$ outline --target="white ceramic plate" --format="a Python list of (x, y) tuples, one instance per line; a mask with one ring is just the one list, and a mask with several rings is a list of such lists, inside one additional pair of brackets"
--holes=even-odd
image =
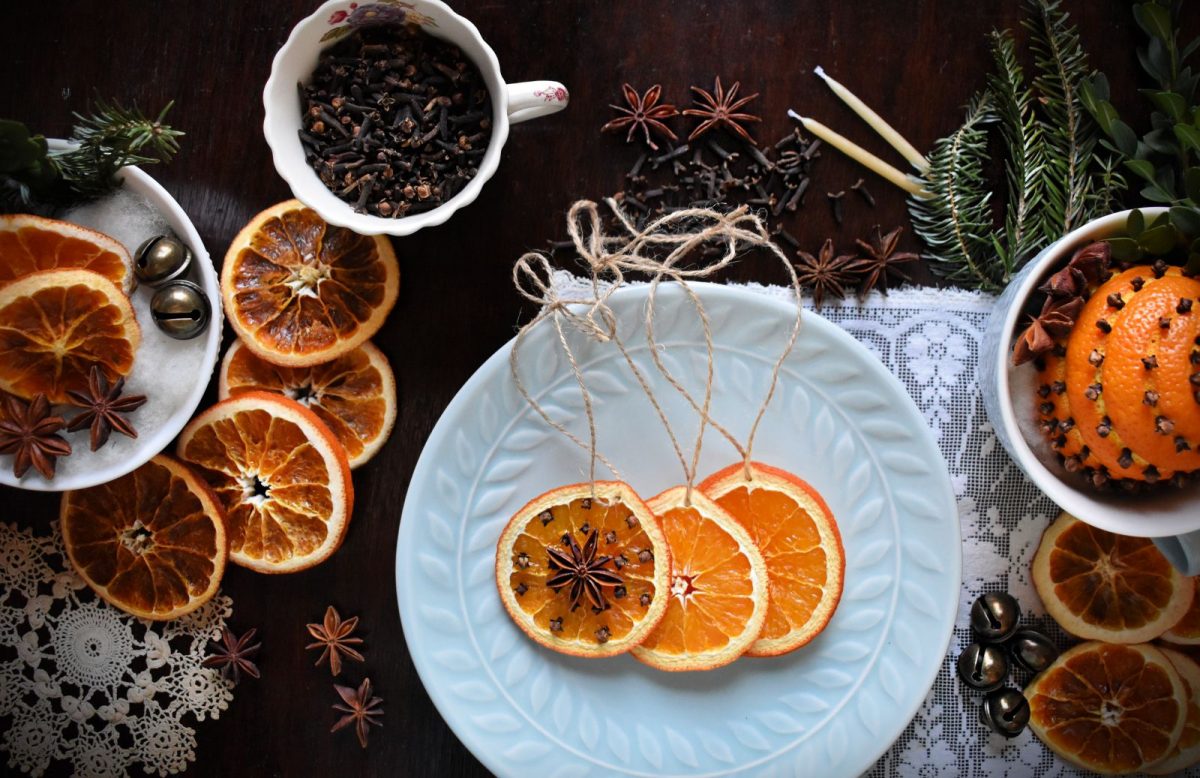
[[(141, 196), (158, 211), (175, 235), (191, 248), (193, 268), (187, 277), (204, 289), (213, 310), (208, 329), (192, 341), (175, 341), (159, 331), (149, 315), (149, 301), (155, 290), (140, 286), (131, 296), (142, 334), (142, 342), (125, 390), (126, 394), (147, 394), (148, 402), (128, 417), (139, 433), (135, 440), (114, 432), (100, 452), (90, 452), (87, 429), (65, 434), (74, 449), (70, 457), (59, 459), (55, 479), (46, 481), (33, 467), (19, 480), (13, 476), (11, 455), (0, 456), (0, 484), (38, 491), (60, 491), (85, 488), (115, 479), (141, 466), (170, 443), (194, 413), (216, 365), (219, 354), (223, 320), (218, 278), (197, 230), (176, 200), (152, 177), (138, 168), (127, 167), (119, 174), (130, 191)], [(51, 140), (51, 149), (65, 148), (64, 142)], [(153, 343), (155, 359), (144, 358)], [(103, 232), (104, 225), (88, 225)]]
[[(509, 345), (492, 356), (464, 386), (438, 422), (418, 462), (404, 506), (396, 559), (398, 601), (409, 652), (434, 703), (459, 738), (491, 771), (502, 776), (799, 774), (856, 776), (871, 766), (903, 730), (928, 692), (946, 654), (959, 599), (961, 552), (957, 514), (946, 467), (917, 409), (900, 384), (861, 344), (815, 314), (808, 314), (760, 433), (754, 458), (798, 473), (822, 492), (837, 517), (847, 553), (844, 597), (828, 628), (807, 647), (775, 660), (746, 658), (709, 673), (662, 674), (625, 656), (604, 660), (577, 659), (544, 650), (523, 636), (503, 611), (494, 583), (495, 542), (512, 513), (541, 491), (586, 479), (586, 455), (527, 409), (508, 372)], [(789, 304), (718, 285), (696, 284), (713, 324), (718, 375), (713, 414), (739, 436), (747, 433), (795, 311)], [(614, 347), (572, 339), (595, 399), (601, 449), (647, 499), (681, 479), (660, 423)], [(530, 335), (522, 349), (523, 376), (538, 401), (576, 433), (583, 433), (582, 400), (548, 326)], [(678, 287), (661, 289), (655, 323), (669, 369), (699, 391), (706, 359), (698, 321)], [(656, 389), (676, 427), (694, 435), (694, 415), (654, 369), (643, 336), (645, 287), (621, 290), (611, 300), (624, 338)], [(735, 452), (717, 436), (706, 438), (702, 475), (734, 462)]]

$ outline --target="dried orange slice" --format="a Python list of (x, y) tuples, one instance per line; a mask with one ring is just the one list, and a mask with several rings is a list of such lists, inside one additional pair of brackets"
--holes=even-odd
[(100, 274), (127, 293), (133, 288), (134, 279), (130, 255), (122, 244), (105, 234), (67, 222), (28, 214), (0, 215), (0, 286), (34, 272), (52, 269), (85, 269)]
[(38, 271), (0, 288), (0, 374), (0, 389), (27, 399), (43, 392), (52, 403), (67, 403), (69, 391), (86, 391), (91, 367), (98, 366), (111, 383), (131, 372), (141, 335), (130, 301), (121, 290), (101, 275), (83, 269)]
[(300, 571), (322, 562), (340, 546), (353, 510), (353, 490), (346, 453), (336, 438), (314, 413), (295, 401), (273, 393), (247, 392), (215, 404), (194, 418), (181, 433), (177, 453), (185, 461), (193, 464), (219, 497), (225, 509), (227, 530), (230, 537), (230, 558), (236, 563), (266, 574)]
[(648, 501), (649, 509), (658, 517), (671, 551), (672, 570), (666, 615), (646, 640), (631, 650), (635, 658), (657, 669), (669, 671), (710, 670), (732, 662), (748, 649), (761, 632), (768, 606), (768, 575), (765, 561), (746, 530), (735, 519), (696, 489), (687, 504), (687, 488), (679, 485)]
[(222, 269), (221, 285), (225, 311), (234, 330), (250, 349), (267, 361), (286, 366), (310, 366), (332, 360), (364, 343), (378, 331), (397, 299), (399, 284), (399, 268), (391, 244), (385, 236), (365, 236), (327, 224), (314, 212), (295, 199), (278, 204), (258, 214), (238, 233), (227, 252)]
[(1044, 532), (1032, 564), (1033, 582), (1048, 613), (1068, 632), (1081, 638), (1128, 644), (1139, 643), (1157, 638), (1181, 619), (1193, 602), (1195, 586), (1171, 565), (1150, 539), (1117, 535), (1091, 526), (1064, 512)]
[(560, 487), (535, 498), (514, 515), (499, 537), (496, 560), (496, 581), (501, 600), (516, 625), (537, 643), (559, 652), (584, 657), (603, 657), (623, 653), (644, 640), (661, 620), (667, 608), (671, 553), (657, 518), (627, 483), (601, 481)]
[(761, 634), (746, 653), (752, 656), (772, 656), (787, 653), (808, 643), (826, 627), (840, 600), (843, 587), (845, 556), (836, 521), (820, 494), (804, 481), (783, 470), (758, 463), (750, 463), (748, 478), (744, 464), (738, 463), (712, 475), (700, 485), (700, 490), (735, 518), (747, 531), (766, 561), (769, 581), (769, 602), (766, 619)]
[(229, 550), (220, 502), (204, 482), (186, 466), (169, 456), (159, 455), (132, 472), (113, 481), (87, 489), (64, 492), (61, 503), (60, 520), (65, 549), (73, 567), (97, 594), (113, 605), (140, 618), (162, 620), (178, 618), (200, 607), (216, 594), (223, 575)]
[(1129, 645), (1086, 642), (1062, 654), (1047, 670), (1035, 677), (1025, 691), (1030, 707), (1030, 730), (1052, 750), (1070, 763), (1104, 775), (1141, 771), (1172, 753), (1184, 730), (1189, 697), (1183, 680), (1163, 652), (1147, 644)]
[(378, 348), (367, 342), (330, 362), (305, 368), (292, 368), (274, 365), (257, 356), (239, 340), (235, 340), (227, 351), (221, 366), (219, 381), (219, 397), (223, 399), (248, 391), (267, 391), (280, 393), (308, 407), (328, 426), (345, 448), (352, 469), (366, 463), (378, 452), (390, 434), (396, 415), (396, 391), (394, 377), (388, 360)]
[(1184, 728), (1180, 738), (1174, 749), (1163, 759), (1146, 768), (1145, 772), (1151, 775), (1168, 775), (1184, 770), (1200, 762), (1200, 666), (1191, 658), (1175, 650), (1159, 648), (1180, 675), (1187, 691), (1187, 707)]
[[(1179, 645), (1200, 645), (1200, 596), (1194, 595), (1191, 605), (1179, 621), (1161, 636), (1164, 641)], [(1200, 590), (1200, 577), (1194, 577), (1190, 579), (1195, 589)]]

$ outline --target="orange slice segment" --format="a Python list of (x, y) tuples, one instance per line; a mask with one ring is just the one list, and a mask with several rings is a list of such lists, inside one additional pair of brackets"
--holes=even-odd
[(271, 364), (255, 354), (239, 340), (235, 340), (227, 351), (222, 363), (219, 378), (219, 397), (223, 399), (248, 391), (266, 391), (280, 393), (308, 407), (328, 426), (345, 448), (352, 469), (366, 463), (377, 453), (389, 436), (396, 417), (396, 387), (390, 364), (381, 351), (368, 342), (330, 362), (310, 367), (291, 368)]
[(198, 608), (215, 596), (224, 573), (228, 549), (221, 504), (205, 483), (187, 467), (169, 456), (159, 455), (132, 472), (113, 481), (87, 489), (64, 492), (59, 514), (65, 549), (73, 568), (98, 595), (113, 605), (140, 618), (159, 620), (175, 619)]
[(43, 392), (52, 403), (64, 403), (69, 400), (68, 391), (86, 391), (91, 367), (99, 366), (111, 383), (131, 372), (141, 335), (133, 309), (124, 293), (110, 281), (88, 270), (68, 269), (38, 271), (0, 288), (0, 374), (0, 389), (27, 399)]
[(181, 433), (176, 453), (194, 466), (219, 497), (225, 509), (232, 561), (263, 573), (286, 573), (306, 569), (323, 561), (340, 546), (352, 513), (353, 491), (346, 454), (337, 439), (311, 410), (281, 395), (263, 392), (247, 392), (215, 404), (194, 418)]
[(1184, 732), (1189, 695), (1182, 679), (1164, 653), (1149, 645), (1118, 645), (1088, 641), (1064, 653), (1045, 671), (1036, 677), (1025, 690), (1031, 713), (1029, 725), (1034, 734), (1062, 758), (1084, 769), (1103, 774), (1117, 774), (1141, 771), (1172, 753)]
[(747, 652), (750, 656), (772, 656), (787, 653), (808, 643), (827, 626), (841, 598), (844, 576), (845, 554), (834, 517), (819, 493), (804, 481), (785, 471), (758, 463), (751, 463), (749, 479), (741, 462), (712, 475), (700, 485), (700, 490), (735, 518), (747, 531), (766, 561), (769, 581), (769, 603), (763, 630)]
[(134, 283), (131, 256), (122, 244), (105, 234), (67, 222), (28, 214), (0, 215), (0, 286), (38, 271), (54, 269), (85, 269), (100, 274), (128, 294)]
[(1064, 512), (1045, 530), (1032, 564), (1033, 581), (1047, 612), (1068, 632), (1081, 638), (1128, 644), (1144, 642), (1158, 637), (1180, 620), (1194, 601), (1194, 585), (1171, 565), (1150, 539), (1117, 535), (1091, 526)]
[[(1181, 619), (1161, 636), (1164, 641), (1179, 645), (1200, 645), (1200, 595), (1193, 597), (1192, 603)], [(1194, 588), (1200, 590), (1200, 577), (1194, 577), (1190, 579)]]
[(603, 482), (588, 483), (565, 486), (539, 496), (515, 513), (497, 541), (496, 582), (503, 605), (517, 626), (537, 643), (558, 652), (585, 657), (603, 657), (623, 653), (644, 640), (661, 620), (667, 608), (671, 557), (663, 531), (653, 513), (626, 483)]
[(385, 236), (366, 236), (326, 224), (315, 212), (293, 199), (264, 210), (240, 231), (227, 251), (222, 269), (221, 284), (225, 311), (234, 330), (250, 349), (267, 361), (286, 366), (310, 366), (332, 360), (364, 343), (379, 330), (398, 297), (399, 269), (391, 244)]
[(1146, 768), (1145, 772), (1151, 775), (1168, 775), (1184, 770), (1200, 762), (1200, 666), (1192, 659), (1176, 650), (1160, 649), (1181, 677), (1187, 692), (1187, 708), (1184, 727), (1178, 742), (1172, 751), (1163, 759)]
[(697, 490), (692, 490), (690, 506), (686, 503), (687, 488), (679, 485), (648, 501), (649, 509), (658, 516), (671, 551), (672, 570), (666, 615), (645, 641), (631, 650), (635, 658), (657, 669), (669, 671), (709, 670), (732, 662), (749, 648), (761, 631), (767, 613), (768, 597), (768, 575), (765, 561), (746, 530), (734, 518)]

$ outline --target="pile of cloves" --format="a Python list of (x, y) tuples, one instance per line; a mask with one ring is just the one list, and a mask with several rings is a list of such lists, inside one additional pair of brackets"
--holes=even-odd
[(1019, 690), (1004, 686), (1010, 672), (1010, 662), (1028, 673), (1040, 673), (1050, 666), (1060, 653), (1052, 640), (1041, 632), (1020, 626), (1021, 612), (1017, 600), (1005, 592), (990, 592), (982, 595), (974, 601), (970, 614), (972, 632), (976, 640), (964, 650), (957, 660), (957, 671), (962, 682), (972, 689), (986, 693), (980, 711), (981, 723), (1007, 738), (1017, 737), (1028, 724), (1030, 712), (1027, 700)]
[(308, 162), (326, 186), (357, 211), (391, 219), (428, 211), (453, 198), (476, 174), (491, 137), (492, 103), (481, 73), (458, 47), (410, 26), (379, 26), (362, 29), (322, 53), (308, 85), (299, 86), (304, 115), (299, 136)]

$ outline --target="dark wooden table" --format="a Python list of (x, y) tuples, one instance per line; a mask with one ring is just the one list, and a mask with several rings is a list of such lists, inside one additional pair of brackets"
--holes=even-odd
[[(561, 114), (513, 127), (499, 171), (477, 202), (442, 226), (394, 242), (403, 267), (400, 301), (376, 342), (390, 358), (398, 378), (400, 410), (395, 431), (381, 454), (354, 475), (357, 496), (354, 520), (342, 549), (322, 566), (298, 575), (270, 577), (231, 567), (223, 587), (234, 599), (233, 627), (259, 629), (262, 679), (244, 681), (221, 720), (199, 724), (196, 775), (482, 775), (484, 771), (433, 709), (404, 647), (393, 584), (394, 547), (408, 481), (427, 436), (456, 391), (528, 314), (509, 287), (510, 266), (519, 253), (564, 235), (563, 216), (573, 199), (614, 193), (636, 153), (599, 131), (624, 80), (642, 88), (661, 82), (670, 101), (687, 104), (689, 84), (709, 87), (715, 74), (759, 93), (760, 138), (777, 138), (787, 129), (786, 107), (801, 109), (892, 160), (901, 161), (810, 72), (819, 63), (897, 126), (920, 149), (954, 128), (990, 62), (983, 35), (993, 28), (1017, 27), (1022, 12), (1018, 0), (802, 0), (635, 0), (508, 0), (459, 0), (452, 5), (474, 22), (497, 53), (508, 81), (555, 78), (571, 88), (571, 106)], [(273, 167), (261, 130), (261, 92), (275, 52), (295, 23), (314, 9), (316, 0), (163, 2), (61, 0), (6, 4), (0, 39), (5, 63), (0, 116), (17, 118), (49, 136), (64, 136), (93, 93), (156, 108), (175, 98), (170, 121), (188, 133), (173, 165), (151, 170), (189, 213), (217, 264), (234, 234), (256, 211), (291, 196)], [(331, 603), (363, 622), (367, 664), (349, 669), (351, 680), (368, 673), (386, 702), (385, 724), (363, 752), (350, 732), (327, 734), (335, 718), (328, 670), (313, 668), (304, 628)], [(866, 175), (878, 207), (849, 198), (842, 227), (835, 227), (823, 193), (848, 188), (862, 172), (837, 154), (827, 153), (814, 167), (813, 193), (789, 228), (814, 252), (827, 235), (847, 249), (876, 222), (887, 228), (907, 223), (902, 195), (878, 178)], [(1125, 0), (1063, 0), (1078, 22), (1094, 64), (1109, 75), (1121, 113), (1143, 110), (1135, 89), (1137, 34)], [(58, 496), (0, 489), (4, 520), (42, 526), (57, 514)], [(777, 278), (763, 267), (745, 266), (736, 273), (768, 282)]]

